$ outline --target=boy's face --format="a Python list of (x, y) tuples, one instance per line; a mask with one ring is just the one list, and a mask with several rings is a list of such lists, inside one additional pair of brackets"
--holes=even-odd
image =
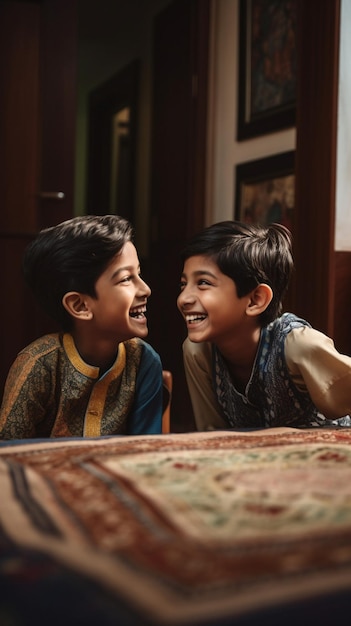
[(93, 313), (94, 327), (95, 332), (102, 338), (110, 339), (114, 341), (124, 341), (133, 337), (144, 337), (148, 334), (147, 321), (145, 316), (147, 299), (150, 295), (151, 291), (147, 284), (141, 279), (139, 261), (135, 247), (131, 242), (126, 242), (120, 254), (116, 255), (110, 264), (97, 281), (95, 286), (97, 297), (90, 299), (90, 306)]
[(181, 292), (177, 300), (177, 305), (186, 322), (189, 339), (194, 342), (210, 341), (218, 345), (233, 337), (233, 332), (240, 332), (249, 300), (249, 296), (238, 298), (235, 284), (233, 280), (221, 272), (217, 265), (209, 256), (194, 256), (186, 260), (181, 280)]

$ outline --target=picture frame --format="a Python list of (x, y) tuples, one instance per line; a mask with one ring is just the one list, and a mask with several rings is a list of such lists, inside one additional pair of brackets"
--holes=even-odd
[(295, 126), (296, 120), (297, 61), (296, 46), (296, 22), (297, 0), (239, 0), (239, 59), (237, 140), (242, 140)]
[(236, 220), (246, 223), (258, 223), (262, 225), (266, 225), (273, 222), (280, 223), (288, 227), (291, 232), (293, 230), (295, 195), (295, 151), (290, 151), (236, 165), (235, 173), (236, 185), (234, 214)]

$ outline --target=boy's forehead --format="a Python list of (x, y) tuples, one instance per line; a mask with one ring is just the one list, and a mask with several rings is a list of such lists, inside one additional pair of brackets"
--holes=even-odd
[(139, 262), (137, 251), (134, 244), (130, 241), (127, 241), (123, 246), (121, 250), (112, 259), (115, 264), (120, 265), (124, 265), (127, 261), (134, 264)]
[(116, 253), (111, 259), (106, 269), (110, 271), (115, 271), (120, 268), (122, 269), (126, 267), (134, 268), (139, 266), (139, 260), (138, 256), (137, 251), (133, 243), (128, 241), (123, 247), (120, 252)]
[(196, 255), (189, 258), (185, 260), (184, 265), (184, 273), (205, 272), (217, 273), (221, 273), (219, 268), (215, 260), (211, 256), (205, 255)]

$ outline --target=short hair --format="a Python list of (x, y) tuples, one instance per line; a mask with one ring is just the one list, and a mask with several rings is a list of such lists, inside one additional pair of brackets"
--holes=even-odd
[(282, 301), (287, 290), (294, 266), (292, 251), (292, 236), (289, 230), (283, 225), (274, 223), (264, 226), (243, 223), (236, 221), (224, 221), (211, 225), (192, 237), (181, 253), (183, 263), (190, 257), (200, 255), (209, 256), (218, 266), (221, 272), (229, 277), (234, 281), (239, 298), (249, 294), (258, 284), (265, 283), (271, 287), (273, 294), (272, 300), (267, 308), (260, 316), (261, 326), (265, 326), (281, 314), (282, 310)]
[(133, 240), (133, 230), (131, 224), (125, 219), (116, 215), (90, 215), (78, 216), (51, 227), (41, 230), (34, 240), (28, 245), (25, 251), (23, 261), (23, 271), (25, 279), (44, 311), (52, 318), (65, 330), (70, 330), (73, 322), (71, 317), (62, 304), (63, 296), (70, 291), (78, 291), (96, 298), (95, 284), (114, 256), (120, 253), (126, 242)]

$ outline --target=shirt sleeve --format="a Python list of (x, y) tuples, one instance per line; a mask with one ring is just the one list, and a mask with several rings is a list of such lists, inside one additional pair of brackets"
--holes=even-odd
[(162, 365), (160, 357), (150, 345), (144, 342), (141, 360), (136, 380), (136, 387), (135, 398), (132, 409), (128, 419), (128, 430), (127, 434), (131, 435), (148, 434), (162, 434), (163, 387), (162, 376)]
[(351, 414), (351, 357), (340, 353), (336, 350), (333, 340), (314, 328), (304, 327), (292, 330), (286, 338), (285, 347), (285, 355), (288, 368), (296, 385), (302, 389), (307, 389), (313, 402), (319, 411), (329, 419), (335, 419)]
[(36, 437), (36, 425), (44, 418), (49, 399), (47, 391), (50, 387), (47, 370), (39, 361), (33, 360), (29, 354), (23, 351), (17, 357), (10, 369), (6, 381), (0, 413), (0, 439), (18, 439)]
[(212, 348), (210, 343), (195, 343), (186, 338), (183, 344), (183, 355), (185, 374), (197, 429), (201, 431), (224, 429), (229, 428), (222, 415), (216, 398), (212, 380)]

